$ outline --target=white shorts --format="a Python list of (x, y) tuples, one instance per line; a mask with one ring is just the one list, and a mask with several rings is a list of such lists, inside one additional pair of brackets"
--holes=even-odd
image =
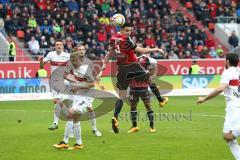
[(239, 130), (240, 126), (240, 108), (236, 107), (226, 107), (225, 111), (226, 111), (225, 119), (223, 129), (223, 133), (228, 133), (233, 130)]
[(69, 99), (72, 100), (72, 109), (73, 109), (75, 113), (72, 114), (79, 114), (87, 112), (87, 108), (91, 107), (93, 102), (94, 98), (90, 97), (86, 97), (77, 95), (69, 95)]
[(52, 95), (54, 99), (62, 99), (63, 98), (63, 94), (59, 93), (54, 90), (50, 91), (52, 92)]

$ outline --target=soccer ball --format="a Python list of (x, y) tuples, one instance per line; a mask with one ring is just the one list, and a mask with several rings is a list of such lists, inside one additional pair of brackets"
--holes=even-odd
[(121, 14), (114, 14), (112, 18), (112, 21), (114, 25), (120, 26), (124, 25), (125, 21), (125, 17)]

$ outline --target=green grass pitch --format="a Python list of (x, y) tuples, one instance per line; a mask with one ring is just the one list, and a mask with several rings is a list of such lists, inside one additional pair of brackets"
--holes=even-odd
[[(52, 108), (53, 108), (52, 101), (22, 101), (0, 102), (0, 160), (64, 160), (68, 159), (75, 160), (121, 160), (125, 159), (138, 160), (232, 160), (233, 158), (227, 145), (222, 138), (222, 129), (224, 118), (224, 111), (225, 105), (224, 98), (221, 96), (202, 105), (196, 105), (195, 101), (197, 97), (170, 97), (170, 100), (166, 107), (159, 109), (156, 99), (152, 103), (155, 113), (161, 113), (155, 121), (156, 133), (149, 133), (148, 122), (142, 113), (138, 123), (140, 128), (139, 132), (132, 134), (126, 133), (132, 124), (126, 116), (129, 112), (130, 107), (125, 105), (122, 111), (119, 134), (115, 134), (111, 132), (111, 125), (110, 120), (112, 116), (112, 111), (97, 119), (97, 125), (103, 136), (99, 138), (94, 136), (91, 131), (90, 123), (87, 121), (81, 123), (82, 129), (82, 134), (84, 149), (80, 150), (58, 150), (53, 148), (52, 145), (62, 140), (65, 122), (61, 121), (59, 125), (59, 129), (54, 131), (49, 131), (47, 128), (52, 121), (53, 117)], [(145, 108), (141, 102), (138, 107), (138, 112), (145, 113)], [(70, 146), (74, 145), (75, 139), (70, 139)], [(93, 103), (98, 103), (98, 100)]]

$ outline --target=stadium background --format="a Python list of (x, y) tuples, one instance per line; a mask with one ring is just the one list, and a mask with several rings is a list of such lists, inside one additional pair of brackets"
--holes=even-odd
[[(184, 159), (188, 160), (207, 159), (216, 160), (232, 159), (230, 152), (221, 138), (221, 129), (224, 116), (224, 100), (222, 96), (200, 107), (195, 106), (196, 95), (206, 94), (218, 85), (224, 66), (224, 57), (229, 52), (239, 52), (240, 23), (240, 2), (236, 0), (169, 0), (165, 1), (157, 0), (98, 0), (94, 1), (88, 0), (0, 0), (0, 102), (0, 132), (2, 143), (0, 150), (0, 159), (58, 159), (67, 158), (76, 159), (83, 158), (92, 160), (94, 155), (98, 159), (158, 159), (167, 160)], [(158, 75), (160, 80), (159, 84), (161, 91), (169, 95), (182, 97), (170, 97), (170, 101), (167, 107), (161, 110), (157, 107), (157, 102), (153, 99), (154, 112), (178, 115), (182, 114), (191, 115), (191, 120), (173, 121), (164, 120), (156, 123), (157, 134), (149, 135), (146, 130), (147, 124), (143, 121), (139, 122), (142, 129), (135, 137), (125, 133), (130, 126), (129, 121), (123, 119), (121, 125), (121, 133), (118, 137), (109, 132), (110, 128), (108, 122), (111, 118), (111, 113), (98, 118), (98, 125), (105, 137), (96, 140), (90, 133), (90, 128), (87, 123), (83, 121), (83, 139), (86, 144), (86, 149), (80, 153), (76, 152), (56, 152), (49, 147), (62, 136), (64, 121), (57, 132), (48, 132), (47, 127), (52, 117), (52, 106), (50, 90), (47, 79), (37, 79), (35, 75), (39, 66), (38, 59), (54, 48), (55, 39), (63, 39), (66, 52), (69, 52), (74, 45), (82, 43), (88, 48), (87, 56), (96, 62), (104, 58), (107, 41), (110, 35), (120, 29), (111, 25), (110, 17), (116, 12), (124, 14), (127, 21), (131, 22), (135, 30), (132, 36), (135, 41), (145, 47), (160, 47), (166, 51), (167, 56), (163, 57), (158, 53), (154, 53), (149, 56), (157, 59), (160, 67)], [(101, 80), (107, 91), (113, 91), (110, 75), (114, 75), (115, 68), (111, 68), (115, 63), (114, 58), (107, 68)], [(198, 76), (188, 76), (188, 70), (193, 59), (196, 59), (202, 70)], [(14, 62), (9, 62), (8, 46), (11, 38), (15, 42), (17, 52)], [(129, 107), (124, 107), (123, 115), (129, 112)], [(140, 112), (145, 112), (142, 103), (139, 107)], [(49, 64), (44, 67), (49, 73)], [(93, 102), (96, 106), (99, 101)], [(234, 30), (236, 35), (231, 34)]]

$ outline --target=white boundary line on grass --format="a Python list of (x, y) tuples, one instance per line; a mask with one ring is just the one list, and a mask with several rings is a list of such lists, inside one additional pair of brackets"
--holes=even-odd
[[(31, 100), (49, 100), (53, 99), (52, 96), (53, 95), (49, 92), (47, 93), (24, 93), (6, 94), (0, 94), (0, 101), (14, 101)], [(167, 93), (162, 95), (166, 96), (193, 96), (206, 95), (210, 93), (213, 89), (214, 88), (207, 88), (197, 89), (194, 88), (190, 89), (175, 89), (170, 91), (168, 90), (160, 90), (160, 92), (165, 93)], [(113, 94), (117, 96), (117, 94), (115, 91), (109, 90), (110, 91), (105, 90), (108, 92)], [(99, 97), (94, 97), (97, 98), (101, 98)]]
[[(54, 111), (42, 110), (20, 110), (12, 109), (14, 110), (8, 109), (0, 109), (0, 112), (32, 112), (47, 113), (51, 113)], [(226, 115), (216, 114), (203, 114), (199, 113), (201, 114), (191, 114), (192, 116), (205, 117), (217, 117), (222, 118)], [(175, 112), (171, 113), (171, 112), (169, 113), (161, 112), (161, 114), (185, 114), (183, 113), (173, 113)], [(139, 114), (147, 114), (144, 112), (139, 112)], [(113, 112), (109, 112), (106, 114), (111, 114), (109, 113), (113, 114)], [(158, 114), (160, 112), (154, 112)], [(127, 112), (122, 112), (125, 113)]]

